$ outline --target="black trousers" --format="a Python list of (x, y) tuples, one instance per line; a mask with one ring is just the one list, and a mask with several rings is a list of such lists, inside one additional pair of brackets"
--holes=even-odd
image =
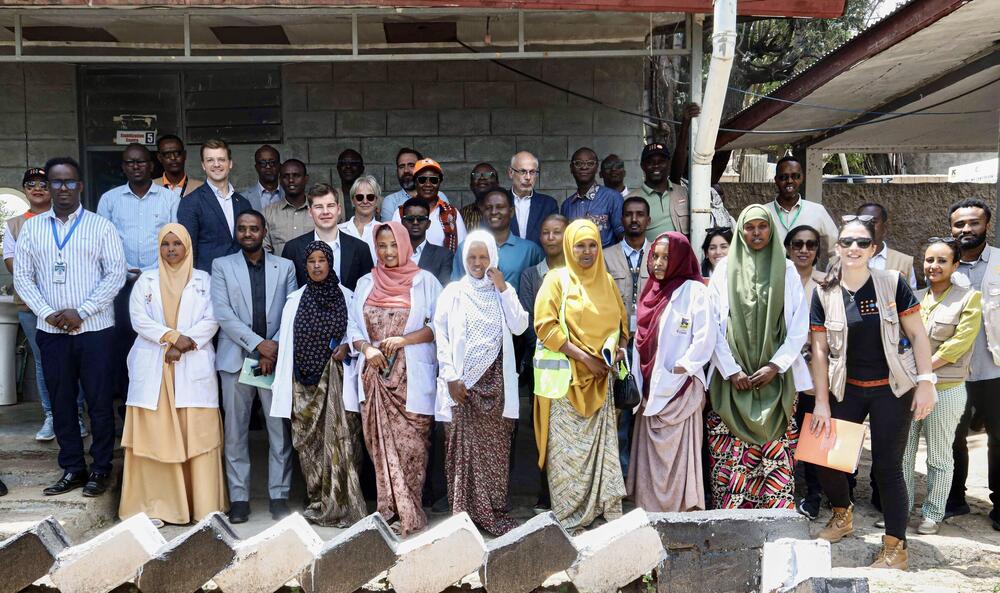
[[(871, 435), (873, 471), (883, 500), (883, 516), (886, 523), (886, 534), (901, 539), (905, 539), (908, 510), (908, 497), (903, 475), (902, 460), (912, 419), (911, 405), (913, 396), (912, 390), (901, 397), (896, 397), (888, 386), (865, 388), (847, 384), (844, 399), (839, 403), (832, 396), (830, 402), (832, 418), (860, 423), (869, 418)], [(819, 475), (822, 488), (834, 507), (847, 508), (851, 503), (847, 473), (820, 466)]]
[(127, 396), (129, 383), (127, 365), (127, 356), (137, 336), (136, 332), (132, 329), (129, 307), (130, 295), (137, 278), (128, 278), (114, 301), (115, 325), (112, 329), (114, 336), (114, 341), (111, 352), (111, 362), (112, 382), (109, 386), (112, 392), (112, 398), (122, 400), (122, 412)]
[[(805, 462), (798, 462), (796, 466), (801, 466), (806, 487), (806, 492), (803, 497), (805, 500), (819, 505), (822, 497), (822, 488), (819, 479), (819, 475), (818, 466)], [(813, 412), (815, 404), (815, 396), (799, 393), (796, 411), (794, 416), (799, 426), (804, 427), (804, 414)]]
[(112, 401), (112, 375), (111, 358), (114, 336), (114, 328), (74, 335), (49, 333), (41, 330), (37, 332), (37, 342), (41, 354), (44, 376), (51, 400), (54, 430), (59, 447), (58, 463), (63, 470), (69, 472), (85, 472), (87, 468), (79, 426), (77, 405), (78, 385), (82, 385), (91, 425), (92, 442), (90, 452), (93, 461), (91, 471), (97, 473), (111, 473), (115, 431)]
[(958, 425), (953, 446), (954, 472), (946, 509), (950, 510), (966, 504), (965, 496), (968, 473), (969, 457), (967, 443), (970, 423), (973, 415), (981, 418), (984, 422), (988, 438), (988, 483), (992, 508), (991, 517), (995, 519), (1000, 518), (1000, 378), (988, 380), (966, 382), (967, 398), (966, 409)]

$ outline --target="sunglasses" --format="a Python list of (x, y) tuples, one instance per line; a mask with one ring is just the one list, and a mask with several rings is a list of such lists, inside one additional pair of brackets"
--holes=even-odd
[(354, 194), (354, 199), (359, 202), (374, 202), (377, 200), (377, 196), (374, 194)]
[(813, 251), (818, 250), (819, 242), (814, 240), (794, 240), (790, 242), (791, 247), (795, 250), (800, 250), (804, 248), (809, 251)]
[(840, 237), (837, 242), (843, 248), (848, 248), (855, 244), (862, 249), (869, 249), (873, 244), (873, 239), (865, 237)]
[(255, 161), (257, 166), (264, 168), (265, 167), (275, 167), (280, 163), (276, 160), (270, 159), (268, 160), (259, 160)]
[(803, 176), (799, 173), (793, 173), (787, 174), (776, 175), (775, 179), (779, 181), (800, 180)]
[(48, 189), (48, 182), (44, 180), (30, 180), (24, 183), (24, 187), (32, 189), (38, 188), (39, 189)]
[(442, 179), (439, 176), (420, 176), (416, 178), (417, 183), (422, 184), (426, 184), (431, 183), (429, 184), (438, 185)]
[(429, 216), (423, 215), (407, 215), (402, 217), (402, 221), (410, 224), (417, 223), (422, 223), (426, 222), (430, 220)]
[(486, 172), (471, 172), (471, 178), (473, 181), (482, 180), (495, 179), (497, 176), (495, 172), (490, 171)]
[(856, 221), (867, 223), (871, 222), (876, 218), (871, 215), (845, 215), (841, 217), (843, 223), (848, 223)]
[(80, 180), (49, 180), (49, 188), (56, 190), (67, 189), (72, 191), (77, 189), (80, 184)]

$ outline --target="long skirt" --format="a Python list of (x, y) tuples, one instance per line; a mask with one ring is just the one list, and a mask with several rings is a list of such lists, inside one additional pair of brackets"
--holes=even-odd
[(608, 521), (622, 516), (622, 499), (626, 494), (619, 458), (616, 419), (609, 383), (609, 392), (602, 407), (591, 417), (581, 416), (566, 398), (551, 400), (546, 461), (553, 512), (567, 530), (574, 531), (588, 526), (602, 514)]
[(302, 515), (309, 521), (324, 526), (346, 527), (366, 516), (366, 508), (358, 476), (361, 457), (360, 443), (361, 423), (359, 414), (345, 412), (342, 396), (343, 364), (331, 358), (316, 385), (306, 386), (294, 381), (292, 403), (291, 430), (293, 445), (298, 453), (300, 463), (305, 480), (309, 503)]
[[(430, 442), (429, 435), (433, 420), (431, 416), (413, 413), (406, 410), (407, 387), (405, 350), (400, 349), (389, 375), (385, 378), (374, 366), (366, 365), (361, 376), (366, 398), (361, 409), (365, 442), (375, 468), (378, 512), (390, 522), (398, 518), (401, 533), (405, 535), (423, 529), (428, 522), (421, 503)], [(389, 337), (403, 335), (409, 308), (384, 309), (365, 305), (364, 314), (370, 338), (374, 344)]]
[(794, 495), (794, 454), (799, 434), (799, 428), (794, 417), (790, 418), (785, 434), (778, 439), (759, 445), (745, 442), (732, 435), (720, 416), (714, 411), (709, 413), (707, 420), (708, 444), (714, 507), (721, 509), (732, 509), (795, 508)]
[(222, 459), (222, 424), (218, 408), (177, 408), (175, 404), (173, 364), (163, 364), (161, 388), (156, 410), (128, 406), (122, 438), (125, 458), (119, 516), (124, 519), (141, 512), (170, 524), (187, 524), (201, 519), (213, 512), (228, 510), (228, 505)]
[(509, 517), (506, 510), (509, 474), (509, 458), (514, 421), (503, 417), (504, 397), (503, 364), (501, 354), (472, 388), (468, 390), (468, 398), (465, 403), (452, 407), (453, 419), (446, 426), (446, 463), (448, 479), (448, 494), (453, 513), (467, 512), (473, 521), (491, 535), (500, 536), (517, 526), (517, 521)]
[(630, 459), (627, 488), (637, 506), (651, 512), (678, 512), (705, 509), (705, 494), (702, 467), (703, 409), (706, 401), (704, 385), (698, 380), (690, 380), (684, 390), (677, 394), (654, 416), (645, 416), (641, 410), (636, 417)]

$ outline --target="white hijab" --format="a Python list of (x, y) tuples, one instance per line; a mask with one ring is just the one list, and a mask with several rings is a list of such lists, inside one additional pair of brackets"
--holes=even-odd
[(460, 281), (461, 303), (464, 309), (466, 324), (466, 342), (463, 381), (467, 389), (471, 389), (495, 362), (500, 354), (503, 342), (502, 323), (502, 312), (499, 295), (494, 284), (485, 273), (482, 279), (477, 279), (472, 276), (466, 263), (471, 247), (477, 243), (486, 246), (490, 260), (490, 267), (497, 267), (499, 261), (497, 244), (492, 234), (483, 230), (477, 230), (468, 234), (463, 242), (462, 261), (466, 273)]

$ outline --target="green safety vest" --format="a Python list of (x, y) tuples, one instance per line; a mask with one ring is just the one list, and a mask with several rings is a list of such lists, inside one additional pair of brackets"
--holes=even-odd
[[(538, 340), (533, 361), (534, 391), (535, 395), (552, 399), (564, 398), (568, 392), (572, 378), (572, 372), (569, 359), (565, 354), (549, 350)], [(568, 271), (564, 268), (559, 270), (562, 275), (563, 288), (559, 316), (560, 326), (565, 336), (569, 339), (569, 334), (565, 319), (565, 313), (567, 297), (566, 290), (569, 278)]]

